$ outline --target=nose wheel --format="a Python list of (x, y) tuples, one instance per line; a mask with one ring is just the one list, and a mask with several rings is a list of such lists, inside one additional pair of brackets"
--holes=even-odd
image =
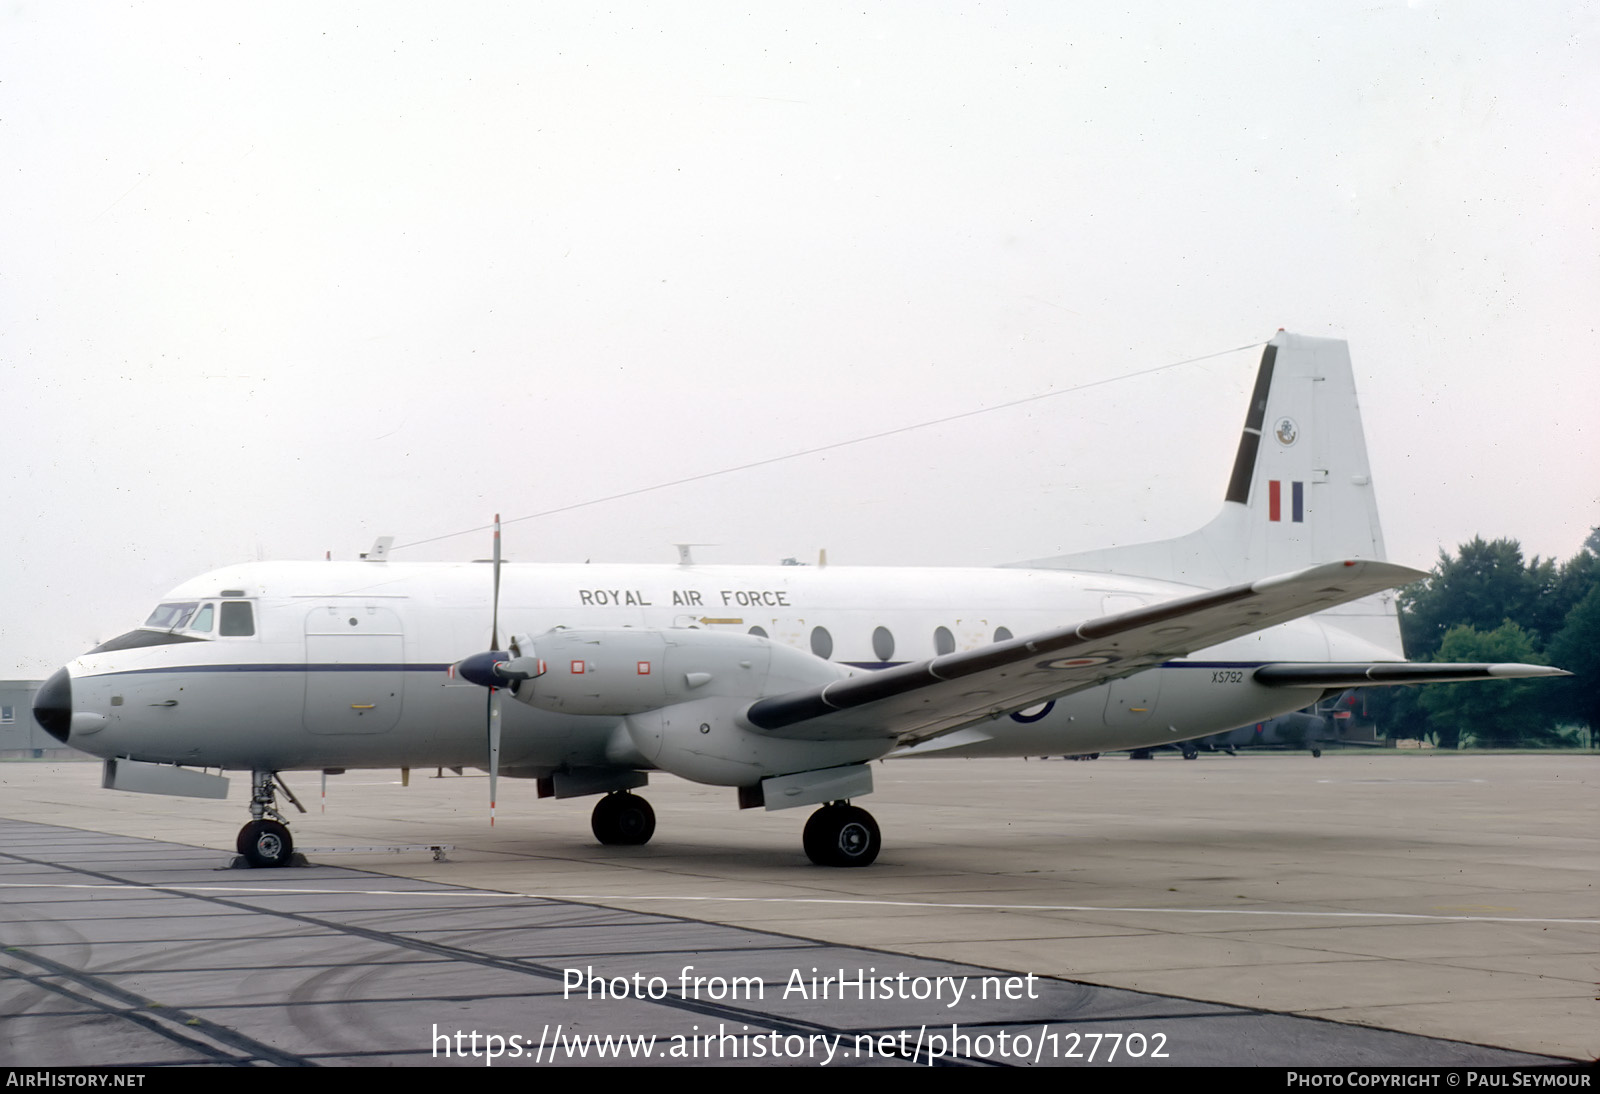
[(253, 867), (279, 867), (289, 865), (293, 855), (293, 842), (288, 828), (279, 821), (263, 819), (248, 823), (241, 829), (236, 842), (236, 850)]
[(241, 828), (236, 840), (236, 850), (248, 865), (255, 868), (291, 866), (294, 858), (292, 837), (276, 804), (276, 795), (279, 789), (302, 814), (305, 808), (276, 774), (268, 771), (252, 771), (252, 796), (250, 811), (253, 819)]
[(817, 810), (808, 820), (803, 833), (803, 846), (808, 857), (816, 865), (842, 867), (865, 867), (875, 861), (881, 848), (881, 835), (875, 819), (866, 810), (843, 803), (831, 803)]

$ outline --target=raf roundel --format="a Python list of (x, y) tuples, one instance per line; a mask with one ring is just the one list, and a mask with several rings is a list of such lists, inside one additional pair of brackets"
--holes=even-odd
[(1061, 658), (1038, 662), (1038, 668), (1064, 670), (1084, 668), (1109, 663), (1113, 658), (1104, 656), (1089, 656), (1073, 658)]

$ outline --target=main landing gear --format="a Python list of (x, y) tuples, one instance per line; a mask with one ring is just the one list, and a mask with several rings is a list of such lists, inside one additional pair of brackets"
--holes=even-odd
[(591, 826), (595, 836), (603, 845), (642, 845), (648, 842), (654, 833), (656, 821), (653, 809), (644, 798), (626, 791), (608, 793), (599, 799), (592, 813)]
[[(826, 804), (811, 815), (804, 828), (803, 845), (807, 855), (816, 865), (842, 867), (864, 867), (873, 863), (881, 850), (881, 834), (875, 819), (865, 810), (841, 801)], [(654, 834), (656, 823), (654, 811), (646, 799), (627, 791), (615, 791), (600, 797), (592, 811), (591, 826), (596, 839), (602, 844), (614, 846), (636, 846), (646, 844)], [(281, 834), (287, 840), (286, 830)]]
[(834, 802), (825, 805), (812, 814), (804, 827), (803, 846), (812, 863), (823, 866), (864, 867), (875, 861), (881, 849), (881, 836), (877, 823), (869, 812), (844, 802)]
[(303, 814), (305, 808), (273, 771), (252, 771), (251, 821), (240, 830), (236, 842), (236, 850), (251, 867), (279, 867), (291, 865), (294, 858), (292, 837), (276, 804), (276, 792), (280, 789), (292, 804)]

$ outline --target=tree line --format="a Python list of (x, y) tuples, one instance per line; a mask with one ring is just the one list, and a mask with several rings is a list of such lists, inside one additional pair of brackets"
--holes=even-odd
[(1389, 737), (1431, 740), (1440, 748), (1481, 747), (1569, 747), (1600, 744), (1600, 528), (1594, 528), (1578, 553), (1564, 562), (1536, 557), (1525, 561), (1517, 540), (1475, 538), (1452, 555), (1441, 549), (1439, 562), (1425, 579), (1401, 589), (1397, 597), (1401, 632), (1409, 660), (1442, 662), (1517, 662), (1555, 665), (1575, 674), (1565, 678), (1368, 689), (1367, 711)]

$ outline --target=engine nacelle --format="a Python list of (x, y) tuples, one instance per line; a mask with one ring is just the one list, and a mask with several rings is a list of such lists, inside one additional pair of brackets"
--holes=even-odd
[(718, 697), (743, 699), (742, 708), (757, 699), (851, 676), (850, 669), (752, 635), (686, 629), (556, 629), (531, 639), (517, 639), (522, 655), (501, 665), (507, 673), (528, 675), (514, 684), (515, 698), (538, 709), (577, 715), (631, 715), (699, 699)]
[(775, 737), (747, 725), (740, 716), (750, 703), (748, 698), (713, 696), (628, 716), (624, 723), (638, 750), (658, 768), (698, 783), (727, 786), (752, 786), (767, 777), (859, 763), (885, 755), (895, 747), (894, 737), (832, 741), (799, 740)]
[(849, 677), (854, 670), (755, 636), (689, 629), (556, 629), (532, 639), (518, 638), (521, 656), (501, 663), (502, 681), (515, 680), (513, 693), (519, 701), (543, 710), (579, 715), (624, 716), (627, 734), (642, 757), (658, 768), (700, 783), (748, 787), (769, 776), (856, 763), (886, 754), (894, 745), (893, 738), (822, 742), (785, 739), (754, 729), (741, 716), (755, 700)]

